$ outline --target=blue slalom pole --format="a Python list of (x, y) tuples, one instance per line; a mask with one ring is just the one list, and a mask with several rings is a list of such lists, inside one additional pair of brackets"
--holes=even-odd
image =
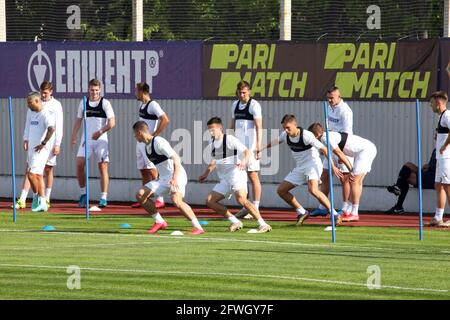
[(16, 223), (16, 215), (17, 211), (16, 206), (16, 189), (15, 168), (15, 162), (14, 141), (14, 132), (13, 121), (12, 104), (12, 100), (11, 95), (8, 100), (9, 113), (10, 127), (10, 143), (11, 159), (12, 175), (12, 179), (13, 201), (13, 222)]
[(333, 183), (333, 179), (332, 177), (333, 175), (331, 163), (332, 163), (329, 138), (328, 121), (328, 115), (327, 102), (324, 102), (325, 125), (326, 133), (327, 148), (328, 168), (329, 175), (330, 195), (331, 210), (332, 232), (332, 243), (336, 243), (335, 225), (334, 208), (334, 200)]
[(416, 120), (417, 134), (417, 138), (418, 166), (418, 177), (419, 199), (419, 240), (423, 240), (423, 215), (422, 188), (422, 175), (421, 171), (422, 165), (421, 153), (422, 155), (421, 146), (421, 137), (420, 114), (420, 104), (419, 99), (416, 99)]
[(89, 183), (88, 162), (88, 154), (87, 133), (88, 135), (87, 128), (87, 120), (86, 105), (87, 101), (86, 96), (83, 96), (84, 120), (84, 141), (85, 161), (85, 178), (86, 184), (85, 182), (86, 194), (86, 220), (90, 221), (89, 220), (90, 218), (89, 207)]

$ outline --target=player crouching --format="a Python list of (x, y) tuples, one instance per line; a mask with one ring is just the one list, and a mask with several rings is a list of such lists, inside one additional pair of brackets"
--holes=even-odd
[(138, 121), (133, 125), (134, 135), (138, 142), (142, 142), (143, 152), (146, 156), (156, 167), (159, 173), (159, 179), (151, 181), (140, 188), (136, 195), (136, 199), (140, 202), (142, 207), (154, 218), (155, 222), (152, 228), (148, 230), (148, 234), (153, 234), (161, 229), (165, 229), (169, 226), (157, 210), (154, 203), (150, 198), (154, 195), (159, 196), (170, 195), (172, 202), (192, 224), (194, 228), (191, 233), (197, 235), (205, 233), (190, 206), (183, 201), (185, 193), (185, 189), (188, 179), (185, 171), (181, 164), (180, 158), (170, 145), (168, 141), (161, 137), (152, 135), (147, 124), (143, 121)]
[[(319, 180), (322, 173), (323, 167), (320, 157), (319, 151), (326, 156), (327, 154), (327, 149), (320, 141), (315, 138), (313, 133), (309, 131), (297, 126), (297, 121), (294, 115), (285, 115), (282, 119), (281, 123), (284, 130), (279, 137), (271, 141), (268, 145), (263, 147), (261, 150), (268, 149), (281, 143), (286, 142), (296, 163), (296, 167), (286, 176), (279, 186), (277, 190), (278, 195), (287, 203), (297, 211), (297, 225), (302, 225), (305, 220), (309, 217), (309, 213), (297, 200), (289, 191), (302, 184), (307, 183), (309, 193), (317, 199), (321, 204), (327, 208), (329, 213), (331, 210), (331, 205), (326, 195), (319, 190)], [(333, 213), (335, 217), (335, 225), (341, 224), (341, 218), (334, 209)], [(335, 175), (342, 176), (342, 174), (337, 167), (333, 164), (332, 168)], [(351, 165), (345, 157), (341, 160), (351, 169)], [(258, 152), (257, 158), (261, 158), (261, 152)]]
[[(213, 117), (207, 123), (208, 129), (212, 139), (212, 143), (208, 146), (211, 150), (212, 159), (206, 171), (198, 179), (202, 183), (215, 168), (219, 177), (220, 181), (208, 195), (206, 203), (208, 207), (212, 209), (216, 212), (225, 216), (231, 223), (229, 231), (233, 232), (243, 228), (243, 223), (238, 219), (223, 205), (218, 202), (224, 199), (229, 199), (233, 193), (238, 204), (242, 206), (258, 221), (259, 227), (256, 233), (264, 233), (272, 230), (271, 226), (267, 224), (251, 202), (247, 200), (247, 175), (245, 170), (252, 153), (234, 136), (223, 133), (222, 120), (218, 117)], [(238, 154), (244, 154), (243, 158), (240, 162)]]
[[(330, 149), (338, 156), (340, 160), (347, 159), (345, 156), (354, 157), (353, 170), (349, 167), (350, 173), (351, 198), (352, 208), (350, 212), (346, 212), (342, 214), (342, 220), (345, 222), (354, 222), (359, 221), (359, 208), (360, 200), (363, 188), (363, 182), (365, 177), (371, 170), (372, 165), (377, 153), (377, 148), (372, 142), (357, 135), (348, 135), (347, 133), (329, 132), (329, 139)], [(309, 128), (310, 131), (314, 133), (315, 137), (320, 140), (323, 144), (327, 144), (327, 139), (324, 128), (322, 127), (320, 123), (313, 123)]]

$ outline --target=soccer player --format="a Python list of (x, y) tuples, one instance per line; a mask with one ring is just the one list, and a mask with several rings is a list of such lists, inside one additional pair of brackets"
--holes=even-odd
[[(60, 151), (63, 134), (63, 112), (61, 103), (52, 96), (53, 92), (53, 87), (51, 82), (47, 81), (43, 81), (40, 86), (40, 91), (43, 108), (48, 108), (55, 116), (55, 133), (48, 142), (48, 147), (51, 151), (44, 170), (45, 182), (45, 195), (48, 207), (50, 207), (50, 197), (52, 189), (54, 175), (53, 174), (54, 170), (53, 170), (56, 165), (56, 158)], [(16, 209), (21, 209), (26, 208), (26, 200), (30, 187), (30, 183), (27, 174), (25, 174), (20, 198), (16, 201)], [(27, 119), (24, 134), (28, 132), (30, 122), (28, 121), (32, 112), (29, 108), (27, 112)], [(36, 207), (38, 203), (37, 194), (33, 195), (32, 208)]]
[[(99, 202), (99, 207), (107, 207), (107, 196), (109, 181), (108, 165), (109, 161), (108, 139), (107, 132), (113, 128), (116, 122), (114, 112), (110, 102), (100, 95), (101, 85), (100, 81), (96, 79), (89, 80), (89, 97), (86, 102), (87, 141), (88, 146), (88, 158), (95, 154), (97, 160), (100, 173), (100, 184), (101, 194)], [(78, 150), (76, 162), (77, 170), (77, 177), (80, 189), (79, 207), (85, 207), (86, 203), (85, 155), (84, 136), (84, 131), (83, 131), (81, 142)], [(82, 99), (79, 106), (75, 123), (73, 128), (71, 140), (73, 146), (76, 145), (78, 132), (82, 125), (84, 108)]]
[[(328, 109), (328, 115), (329, 131), (341, 132), (346, 133), (349, 135), (353, 134), (353, 112), (346, 102), (341, 98), (339, 88), (337, 87), (333, 87), (327, 91)], [(349, 172), (345, 165), (341, 163), (338, 164), (338, 161), (333, 154), (332, 158), (343, 174), (340, 180), (342, 187), (342, 195), (343, 199), (342, 214), (347, 213), (353, 209), (350, 200), (349, 202), (350, 192)], [(321, 191), (328, 196), (329, 192), (329, 176), (327, 168), (325, 165), (321, 178), (322, 183), (321, 186)], [(319, 208), (311, 212), (311, 216), (320, 215), (325, 215), (329, 212), (320, 204)], [(352, 163), (354, 159), (349, 158), (350, 163)]]
[[(329, 132), (330, 149), (337, 155), (343, 153), (344, 157), (338, 157), (342, 160), (345, 159), (348, 161), (345, 156), (354, 158), (353, 168), (347, 167), (350, 171), (349, 178), (351, 189), (351, 200), (352, 208), (346, 214), (342, 214), (342, 221), (344, 222), (359, 221), (359, 205), (362, 192), (364, 176), (370, 172), (373, 161), (376, 156), (377, 152), (376, 146), (370, 141), (356, 135), (350, 135), (345, 133), (335, 132)], [(326, 134), (324, 134), (324, 130), (320, 123), (314, 123), (308, 128), (325, 146), (327, 142)]]
[(450, 219), (446, 222), (443, 221), (444, 212), (446, 200), (450, 202), (450, 150), (449, 146), (450, 142), (450, 114), (447, 109), (448, 96), (446, 92), (442, 91), (436, 91), (430, 97), (430, 106), (433, 112), (439, 114), (439, 118), (437, 127), (436, 148), (436, 164), (435, 187), (437, 198), (437, 202), (435, 215), (428, 225), (432, 226), (445, 227), (450, 227)]
[[(258, 101), (257, 101), (251, 97), (251, 88), (249, 83), (245, 81), (240, 81), (237, 85), (237, 92), (238, 100), (233, 102), (231, 112), (232, 118), (230, 130), (234, 130), (235, 135), (239, 140), (242, 143), (252, 152), (250, 160), (247, 169), (247, 174), (252, 186), (253, 200), (254, 207), (258, 210), (261, 197), (261, 185), (259, 177), (260, 163), (255, 157), (256, 153), (261, 150), (262, 138), (262, 117), (261, 106)], [(246, 208), (244, 208), (235, 216), (250, 219), (253, 217), (248, 213)]]
[[(215, 168), (219, 177), (220, 181), (207, 196), (207, 206), (216, 212), (225, 216), (231, 223), (229, 231), (233, 232), (243, 228), (243, 223), (237, 218), (223, 205), (218, 202), (224, 199), (229, 199), (233, 193), (236, 201), (242, 206), (258, 221), (259, 225), (256, 233), (263, 233), (271, 231), (271, 226), (267, 224), (261, 216), (259, 212), (247, 198), (247, 175), (245, 171), (246, 167), (251, 156), (251, 151), (244, 146), (236, 137), (229, 135), (223, 133), (222, 120), (218, 117), (213, 117), (207, 123), (208, 129), (213, 141), (210, 145), (212, 160), (204, 173), (198, 179), (202, 183)], [(239, 155), (243, 155), (243, 159), (239, 162)]]
[[(278, 194), (282, 199), (296, 210), (297, 216), (297, 225), (301, 225), (309, 217), (309, 213), (296, 199), (290, 191), (297, 186), (307, 183), (309, 193), (315, 197), (331, 213), (331, 207), (330, 202), (325, 194), (320, 191), (319, 186), (319, 180), (322, 173), (323, 167), (320, 157), (319, 151), (326, 156), (327, 154), (327, 148), (318, 140), (314, 137), (313, 133), (298, 126), (295, 116), (285, 114), (281, 122), (284, 131), (278, 138), (271, 141), (268, 145), (263, 147), (261, 151), (270, 148), (279, 144), (285, 142), (291, 150), (292, 155), (296, 163), (296, 167), (287, 175), (277, 189)], [(338, 168), (332, 163), (333, 173), (340, 177), (342, 174)], [(338, 155), (343, 162), (351, 169), (351, 165), (344, 155)], [(336, 225), (340, 224), (340, 217), (334, 209), (335, 221)], [(261, 158), (261, 152), (256, 157)]]
[[(135, 93), (137, 100), (142, 103), (139, 109), (139, 119), (146, 122), (153, 136), (159, 136), (169, 123), (169, 119), (168, 117), (161, 107), (159, 103), (151, 99), (149, 84), (145, 83), (136, 83)], [(137, 166), (141, 173), (142, 185), (144, 185), (153, 180), (152, 175), (155, 174), (151, 172), (155, 167), (140, 150), (144, 150), (139, 147), (140, 142), (137, 142), (136, 148)], [(156, 208), (162, 208), (165, 206), (163, 197), (158, 197), (155, 202)], [(133, 209), (140, 207), (140, 203), (137, 202), (132, 205)]]
[(48, 144), (55, 131), (55, 117), (53, 112), (48, 108), (44, 108), (42, 102), (39, 92), (30, 92), (27, 97), (28, 108), (32, 111), (26, 125), (27, 129), (24, 136), (24, 148), (28, 153), (28, 161), (27, 175), (33, 192), (38, 195), (37, 203), (36, 207), (32, 208), (32, 211), (37, 212), (48, 211), (48, 207), (45, 195), (45, 186), (43, 178), (43, 173), (52, 148)]
[[(400, 214), (404, 213), (403, 204), (408, 193), (410, 184), (414, 187), (418, 187), (418, 168), (415, 164), (411, 162), (406, 162), (402, 167), (399, 172), (397, 182), (393, 185), (387, 187), (387, 191), (394, 194), (394, 195), (398, 196), (398, 200), (394, 206), (384, 213), (396, 214)], [(434, 189), (436, 168), (436, 149), (433, 149), (431, 156), (428, 163), (423, 166), (421, 170), (422, 180), (422, 189)]]
[(172, 148), (167, 140), (159, 136), (152, 135), (146, 122), (142, 121), (138, 121), (133, 125), (134, 135), (137, 141), (143, 143), (143, 152), (147, 157), (156, 167), (159, 173), (159, 180), (152, 180), (140, 188), (136, 195), (136, 199), (147, 212), (151, 214), (155, 221), (154, 225), (147, 232), (152, 235), (161, 229), (166, 229), (168, 225), (156, 208), (154, 203), (150, 198), (154, 195), (159, 196), (170, 195), (171, 199), (174, 204), (193, 225), (192, 234), (200, 235), (205, 232), (201, 226), (190, 206), (183, 201), (185, 193), (185, 188), (188, 180), (187, 175), (181, 163), (180, 158)]

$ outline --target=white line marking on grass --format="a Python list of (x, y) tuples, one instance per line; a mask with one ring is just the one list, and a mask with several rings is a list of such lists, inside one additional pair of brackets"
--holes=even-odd
[[(276, 279), (291, 280), (320, 283), (342, 285), (350, 286), (367, 287), (367, 283), (361, 283), (344, 281), (319, 279), (299, 277), (261, 274), (228, 273), (212, 272), (208, 272), (204, 271), (200, 272), (188, 271), (168, 271), (152, 270), (130, 269), (95, 268), (87, 267), (81, 267), (82, 270), (97, 272), (128, 273), (153, 274), (180, 275), (184, 276), (187, 275), (204, 277), (207, 276), (219, 276), (246, 277), (259, 278)], [(419, 288), (414, 288), (386, 285), (382, 285), (380, 289), (390, 289), (408, 291), (435, 292), (436, 293), (448, 293), (450, 290), (441, 289)], [(62, 269), (66, 270), (67, 266), (34, 265), (11, 264), (0, 264), (0, 267), (26, 268), (45, 269)]]
[[(177, 240), (181, 239), (186, 240), (200, 241), (217, 242), (229, 242), (248, 243), (263, 244), (286, 245), (310, 247), (334, 248), (343, 249), (362, 249), (386, 251), (397, 251), (406, 249), (404, 248), (374, 247), (358, 246), (350, 246), (338, 244), (316, 244), (296, 242), (273, 241), (263, 240), (240, 239), (222, 238), (196, 237), (177, 236)], [(151, 239), (166, 238), (175, 240), (174, 236), (138, 234), (108, 233), (85, 232), (55, 231), (48, 232), (32, 230), (18, 230), (0, 229), (0, 232), (24, 232), (22, 233), (30, 232), (34, 234), (57, 235), (75, 235), (98, 236), (121, 237), (133, 237)], [(413, 242), (408, 250), (414, 251), (410, 253), (424, 252), (429, 253), (431, 250), (419, 249), (414, 248)]]
[[(7, 250), (41, 250), (56, 249), (75, 248), (79, 248), (102, 247), (113, 247), (117, 246), (140, 245), (147, 244), (152, 245), (156, 243), (152, 242), (121, 242), (123, 243), (117, 242), (119, 243), (103, 243), (99, 244), (69, 245), (57, 246), (59, 245), (51, 246), (46, 246), (32, 247), (28, 246), (22, 247), (11, 247), (5, 246), (4, 249)], [(182, 241), (158, 241), (158, 244), (171, 244), (180, 242)]]

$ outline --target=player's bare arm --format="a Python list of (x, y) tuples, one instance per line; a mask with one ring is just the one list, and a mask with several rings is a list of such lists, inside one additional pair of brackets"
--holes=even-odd
[(170, 121), (168, 116), (165, 114), (164, 114), (159, 117), (159, 123), (157, 129), (153, 134), (155, 136), (159, 136), (165, 129), (168, 125)]
[(262, 118), (261, 118), (254, 119), (254, 120), (256, 131), (256, 153), (261, 150), (262, 144)]
[(211, 173), (215, 170), (216, 164), (216, 160), (212, 160), (210, 164), (208, 166), (204, 173), (198, 178), (199, 182), (204, 182), (209, 175)]
[(77, 118), (75, 121), (74, 126), (72, 132), (71, 141), (72, 147), (76, 145), (77, 141), (77, 136), (82, 124), (82, 118)]
[(115, 117), (108, 119), (106, 126), (97, 131), (93, 133), (92, 138), (93, 140), (97, 140), (99, 139), (101, 135), (115, 127)]
[(280, 144), (281, 143), (279, 139), (277, 138), (275, 139), (274, 139), (266, 145), (262, 147), (261, 148), (258, 152), (257, 150), (256, 159), (261, 159), (261, 154), (264, 149), (270, 149), (270, 148)]
[(37, 145), (34, 150), (37, 152), (40, 152), (45, 146), (45, 145), (50, 139), (54, 133), (55, 131), (55, 127), (53, 126), (51, 126), (47, 128), (47, 133), (43, 140), (42, 140), (41, 144)]
[[(343, 176), (342, 172), (334, 165), (333, 161), (330, 161), (332, 169), (334, 175), (340, 178), (344, 177)], [(326, 157), (328, 157), (327, 147), (322, 147), (320, 150), (321, 153)]]
[(335, 153), (336, 155), (343, 164), (347, 167), (350, 172), (352, 171), (352, 166), (351, 164), (345, 155), (340, 148), (335, 148), (333, 151), (334, 155)]

